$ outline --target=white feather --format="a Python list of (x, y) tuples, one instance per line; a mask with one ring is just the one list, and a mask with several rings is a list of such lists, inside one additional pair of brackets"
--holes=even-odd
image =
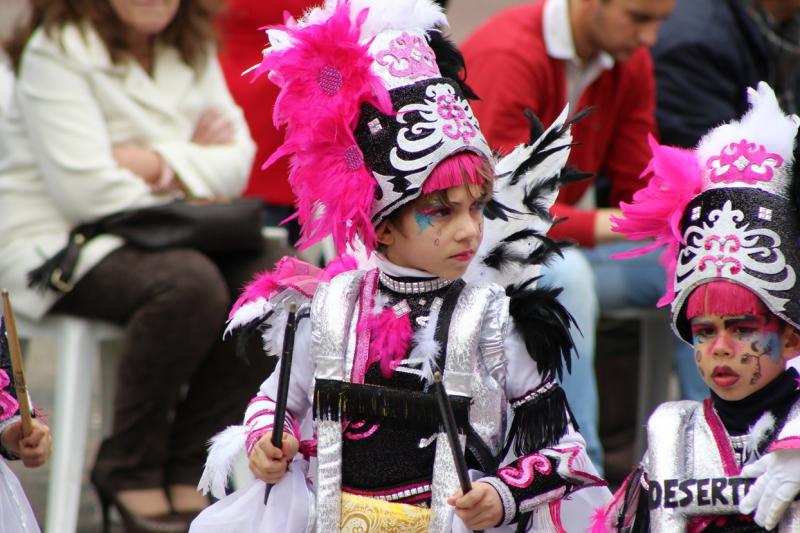
[(264, 296), (243, 305), (238, 309), (230, 319), (224, 332), (223, 337), (224, 339), (236, 329), (248, 324), (257, 319), (263, 318), (268, 312), (272, 310), (272, 305)]
[(767, 411), (751, 426), (745, 444), (745, 457), (756, 457), (758, 453), (758, 449), (761, 444), (773, 431), (775, 424), (775, 417), (771, 412)]
[[(569, 148), (556, 151), (521, 176), (515, 184), (511, 185), (511, 177), (520, 166), (529, 159), (550, 131), (563, 127), (569, 116), (569, 106), (565, 106), (561, 113), (539, 138), (530, 145), (519, 145), (508, 155), (502, 158), (496, 165), (496, 173), (499, 177), (495, 181), (493, 196), (498, 202), (517, 212), (527, 213), (527, 209), (523, 203), (524, 192), (559, 174), (568, 161)], [(532, 229), (542, 235), (546, 234), (552, 224), (550, 221), (531, 214), (516, 215), (510, 213), (506, 222), (500, 219), (485, 220), (483, 239), (474, 259), (464, 277), (466, 281), (473, 283), (496, 283), (504, 287), (524, 281), (537, 276), (540, 266), (509, 264), (499, 271), (486, 266), (483, 261), (494, 248), (507, 236), (526, 229)], [(527, 256), (542, 244), (534, 237), (510, 243), (509, 251), (516, 255)], [(547, 148), (567, 146), (572, 142), (571, 132), (567, 132)], [(555, 201), (558, 191), (555, 187), (540, 199), (541, 204), (549, 206)]]
[(738, 121), (733, 121), (713, 129), (702, 138), (697, 149), (698, 161), (703, 168), (710, 157), (718, 156), (733, 140), (746, 140), (757, 145), (763, 145), (768, 153), (777, 153), (783, 160), (783, 165), (776, 172), (782, 179), (772, 179), (771, 183), (782, 183), (787, 187), (792, 180), (786, 176), (793, 162), (793, 154), (794, 142), (800, 120), (796, 115), (785, 115), (772, 89), (764, 82), (759, 82), (757, 89), (748, 88), (749, 111)]
[(388, 306), (389, 300), (388, 296), (379, 291), (377, 291), (374, 298), (374, 304), (371, 313), (374, 315), (378, 315), (382, 312), (384, 308)]
[(245, 453), (246, 426), (231, 426), (214, 436), (209, 443), (209, 451), (204, 470), (197, 487), (204, 495), (210, 493), (217, 499), (224, 497), (229, 474), (234, 463), (241, 453)]
[(428, 383), (433, 383), (433, 375), (439, 369), (436, 361), (441, 349), (439, 342), (435, 340), (435, 333), (439, 315), (439, 311), (440, 305), (432, 305), (431, 310), (426, 325), (415, 332), (412, 342), (413, 347), (406, 362), (409, 363), (422, 365), (420, 372), (423, 379)]
[[(432, 0), (350, 0), (350, 17), (354, 22), (363, 9), (369, 9), (367, 17), (361, 30), (361, 40), (368, 39), (381, 32), (389, 30), (402, 31), (421, 30), (425, 31), (448, 25), (446, 17), (441, 6)], [(308, 10), (299, 21), (300, 26), (305, 26), (322, 23), (328, 19), (334, 11), (338, 3), (344, 0), (326, 0), (322, 6)], [(284, 43), (278, 40), (279, 45)]]

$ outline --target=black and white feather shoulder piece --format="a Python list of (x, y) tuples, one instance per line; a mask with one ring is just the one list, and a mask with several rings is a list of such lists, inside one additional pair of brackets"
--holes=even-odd
[(485, 212), (483, 241), (464, 279), (472, 283), (496, 283), (504, 287), (519, 286), (537, 276), (541, 265), (555, 254), (559, 254), (564, 243), (554, 241), (546, 236), (554, 221), (549, 209), (554, 202), (561, 184), (589, 176), (568, 171), (566, 164), (572, 144), (570, 125), (584, 114), (580, 113), (568, 121), (569, 109), (567, 105), (556, 120), (545, 131), (537, 118), (530, 112), (525, 113), (531, 124), (531, 139), (529, 144), (521, 144), (496, 164), (493, 197)]
[(572, 317), (556, 299), (562, 289), (536, 286), (541, 266), (560, 252), (568, 243), (552, 240), (547, 234), (554, 222), (550, 209), (556, 198), (560, 186), (590, 176), (567, 168), (567, 161), (572, 144), (571, 125), (586, 113), (580, 112), (570, 119), (568, 105), (546, 130), (532, 113), (525, 112), (531, 124), (531, 142), (519, 146), (497, 163), (493, 197), (485, 211), (483, 240), (474, 260), (464, 277), (466, 281), (479, 284), (496, 283), (503, 287), (510, 298), (509, 311), (544, 379), (560, 378), (564, 364), (570, 370), (573, 344), (569, 329)]

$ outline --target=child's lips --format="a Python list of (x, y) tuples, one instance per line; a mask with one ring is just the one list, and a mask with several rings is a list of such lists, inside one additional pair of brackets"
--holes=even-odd
[(454, 259), (461, 261), (470, 261), (474, 256), (474, 251), (472, 250), (467, 250), (453, 256), (451, 257)]
[(735, 384), (739, 380), (740, 375), (727, 366), (716, 366), (712, 373), (712, 379), (717, 386), (724, 387), (729, 387)]

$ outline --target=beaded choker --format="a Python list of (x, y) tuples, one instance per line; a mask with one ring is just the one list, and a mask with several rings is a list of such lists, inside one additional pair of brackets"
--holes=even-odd
[(398, 280), (380, 271), (379, 277), (380, 283), (392, 291), (402, 294), (421, 294), (435, 291), (445, 287), (453, 283), (453, 280), (449, 280), (438, 278), (427, 278), (416, 281)]

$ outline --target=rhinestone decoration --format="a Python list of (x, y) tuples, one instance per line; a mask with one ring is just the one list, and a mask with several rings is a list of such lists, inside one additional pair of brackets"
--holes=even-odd
[(329, 96), (332, 96), (338, 93), (342, 86), (343, 82), (342, 76), (339, 70), (335, 67), (331, 65), (325, 65), (320, 70), (318, 80), (319, 85), (323, 93)]
[(373, 135), (383, 130), (383, 126), (381, 124), (379, 119), (377, 118), (376, 118), (368, 122), (368, 128)]
[(759, 207), (758, 210), (758, 215), (757, 215), (759, 219), (767, 221), (771, 221), (772, 219), (772, 209), (767, 208), (763, 207)]
[(750, 160), (746, 158), (746, 157), (742, 155), (732, 164), (740, 171), (742, 171), (747, 168), (750, 164)]
[(449, 285), (454, 281), (438, 278), (422, 279), (419, 281), (399, 281), (381, 272), (379, 275), (380, 282), (389, 289), (395, 292), (403, 294), (422, 294), (438, 290)]
[(691, 214), (691, 221), (695, 221), (699, 219), (701, 214), (701, 208), (700, 206), (696, 206), (692, 209)]
[(406, 300), (402, 300), (391, 307), (394, 314), (397, 318), (400, 318), (407, 314), (411, 313), (411, 308)]
[(351, 171), (355, 171), (359, 169), (364, 165), (364, 161), (363, 156), (360, 150), (357, 145), (351, 145), (345, 150), (344, 155), (344, 160), (346, 168)]

